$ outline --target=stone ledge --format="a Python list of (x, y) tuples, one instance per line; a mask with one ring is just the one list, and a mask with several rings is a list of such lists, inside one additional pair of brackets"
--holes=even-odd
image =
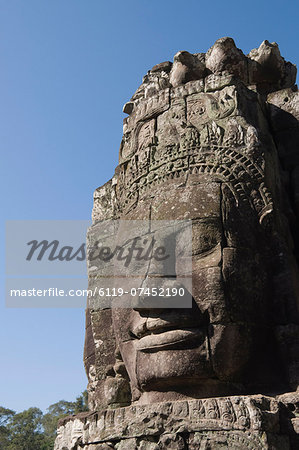
[[(107, 410), (100, 412), (85, 413), (63, 419), (59, 425), (55, 446), (55, 450), (73, 450), (81, 448), (98, 450), (106, 448), (125, 449), (142, 449), (185, 448), (190, 449), (209, 441), (213, 442), (218, 446), (239, 441), (238, 448), (274, 448), (289, 448), (288, 437), (280, 434), (280, 403), (272, 397), (260, 395), (251, 396), (237, 396), (167, 402), (148, 405), (139, 405)], [(173, 443), (170, 447), (166, 445), (167, 436)], [(273, 444), (272, 440), (280, 442), (279, 446)], [(179, 444), (182, 438), (183, 445)]]

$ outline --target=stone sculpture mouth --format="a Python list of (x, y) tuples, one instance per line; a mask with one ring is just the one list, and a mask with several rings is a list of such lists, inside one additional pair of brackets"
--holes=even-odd
[(197, 330), (204, 325), (206, 325), (207, 319), (204, 315), (196, 313), (196, 314), (191, 310), (184, 311), (180, 310), (172, 311), (174, 310), (168, 310), (157, 313), (151, 312), (149, 316), (145, 317), (140, 317), (139, 319), (131, 329), (131, 333), (133, 337), (140, 340), (144, 337), (155, 334), (161, 334), (170, 331), (175, 331), (189, 329)]
[(179, 329), (165, 330), (161, 330), (158, 332), (146, 335), (142, 337), (137, 341), (136, 348), (139, 351), (147, 352), (148, 351), (154, 351), (174, 349), (183, 348), (190, 348), (194, 346), (198, 346), (205, 338), (205, 333), (203, 329), (193, 328), (181, 328)]

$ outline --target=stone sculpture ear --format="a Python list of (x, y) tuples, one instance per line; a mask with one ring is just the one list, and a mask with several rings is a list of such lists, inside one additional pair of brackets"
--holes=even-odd
[(114, 355), (115, 349), (115, 338), (112, 323), (111, 309), (100, 310), (87, 309), (88, 322), (86, 328), (84, 359), (85, 368), (88, 378), (89, 408), (92, 410), (100, 408), (106, 408), (112, 399), (106, 394), (107, 386), (105, 383), (106, 377), (111, 377), (114, 372), (109, 369), (117, 363)]
[[(116, 363), (115, 356), (115, 347), (116, 349), (114, 330), (113, 331), (111, 308), (105, 309), (100, 308), (100, 298), (96, 296), (95, 298), (89, 298), (87, 302), (86, 319), (86, 328), (84, 354), (84, 364), (88, 379), (89, 403), (89, 409), (104, 408), (108, 405), (105, 393), (105, 379), (108, 368)], [(116, 177), (114, 177), (103, 186), (97, 189), (94, 193), (94, 204), (92, 213), (93, 225), (88, 231), (87, 256), (87, 265), (89, 273), (89, 289), (94, 290), (98, 285), (96, 261), (91, 258), (91, 252), (96, 250), (98, 239), (101, 234), (102, 223), (107, 223), (112, 220), (116, 213), (117, 209), (117, 204), (115, 195)]]
[(123, 407), (129, 405), (131, 402), (131, 393), (128, 374), (124, 363), (122, 360), (121, 355), (118, 348), (115, 353), (116, 357), (116, 361), (114, 366), (108, 366), (106, 372), (106, 377), (104, 385), (104, 392), (107, 405), (111, 408)]

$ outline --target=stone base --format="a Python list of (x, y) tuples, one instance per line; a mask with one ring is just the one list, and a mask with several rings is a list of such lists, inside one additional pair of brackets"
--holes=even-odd
[(235, 449), (275, 449), (279, 450), (299, 448), (299, 443), (298, 439), (299, 427), (298, 407), (299, 395), (295, 393), (289, 393), (276, 398), (259, 395), (187, 400), (152, 404), (131, 406), (97, 412), (84, 413), (64, 419), (60, 421), (54, 450), (106, 450), (110, 449), (125, 450), (152, 450), (169, 449), (173, 450), (218, 449), (230, 448)]

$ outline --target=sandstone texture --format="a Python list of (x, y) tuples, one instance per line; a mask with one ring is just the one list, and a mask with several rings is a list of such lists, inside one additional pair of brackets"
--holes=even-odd
[[(123, 136), (119, 153), (119, 164), (112, 179), (94, 192), (93, 226), (88, 231), (87, 243), (90, 252), (103, 230), (103, 222), (112, 224), (104, 237), (106, 244), (116, 242), (121, 232), (117, 220), (136, 221), (190, 220), (192, 224), (192, 308), (119, 308), (99, 307), (101, 300), (97, 294), (89, 301), (86, 313), (86, 333), (84, 359), (88, 380), (90, 413), (65, 419), (60, 423), (55, 450), (146, 449), (299, 449), (298, 394), (299, 368), (299, 97), (296, 82), (296, 67), (282, 58), (277, 44), (266, 41), (245, 56), (231, 38), (221, 38), (205, 53), (177, 52), (173, 62), (158, 63), (144, 76), (142, 84), (124, 107)], [(102, 266), (88, 259), (89, 288), (109, 286), (113, 265)], [(183, 243), (180, 233), (175, 236), (177, 273), (184, 270)], [(182, 280), (169, 279), (158, 282), (178, 285)], [(151, 284), (152, 265), (144, 282)]]
[(276, 398), (259, 395), (238, 396), (156, 403), (149, 405), (139, 405), (107, 410), (100, 412), (83, 413), (60, 421), (55, 449), (78, 449), (91, 450), (126, 449), (130, 450), (189, 449), (222, 449), (226, 448), (241, 449), (282, 449), (298, 448), (298, 430), (299, 424), (298, 393), (288, 393)]

